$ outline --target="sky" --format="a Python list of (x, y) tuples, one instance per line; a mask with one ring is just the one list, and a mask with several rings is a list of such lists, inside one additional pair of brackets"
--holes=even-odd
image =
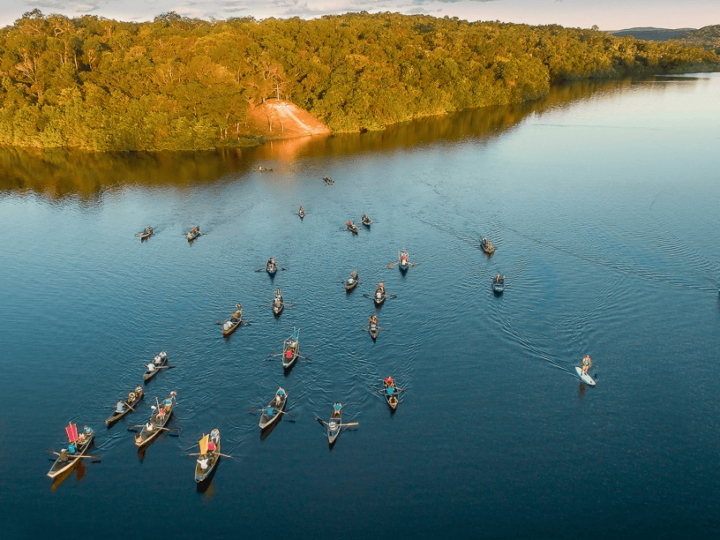
[(46, 14), (58, 13), (73, 17), (87, 14), (128, 21), (147, 21), (164, 12), (173, 11), (188, 17), (224, 19), (232, 17), (250, 16), (260, 19), (271, 17), (284, 18), (292, 17), (313, 18), (328, 14), (365, 11), (372, 13), (389, 11), (407, 14), (427, 14), (435, 16), (454, 16), (471, 21), (486, 20), (534, 24), (560, 24), (564, 26), (588, 28), (595, 25), (604, 30), (616, 30), (633, 27), (651, 26), (666, 28), (695, 28), (720, 23), (720, 0), (263, 0), (0, 0), (0, 27), (11, 24), (24, 13), (37, 8)]

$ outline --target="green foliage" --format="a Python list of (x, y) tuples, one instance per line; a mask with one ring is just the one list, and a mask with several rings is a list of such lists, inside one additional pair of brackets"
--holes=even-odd
[(245, 122), (249, 109), (280, 87), (280, 93), (337, 131), (381, 130), (387, 125), (419, 117), (463, 109), (524, 102), (546, 96), (551, 86), (571, 80), (606, 78), (673, 71), (696, 63), (719, 64), (716, 52), (673, 44), (614, 37), (600, 31), (484, 22), (471, 23), (453, 18), (391, 14), (350, 14), (307, 21), (298, 19), (257, 21), (251, 18), (207, 22), (167, 13), (148, 23), (121, 22), (90, 16), (71, 19), (57, 15), (45, 16), (36, 9), (0, 32), (0, 145), (77, 148), (96, 151), (193, 150), (245, 145), (252, 135)]
[(682, 37), (678, 39), (678, 43), (688, 46), (696, 46), (703, 47), (710, 50), (714, 50), (718, 54), (720, 54), (720, 25), (713, 25), (704, 27), (697, 30), (687, 32)]

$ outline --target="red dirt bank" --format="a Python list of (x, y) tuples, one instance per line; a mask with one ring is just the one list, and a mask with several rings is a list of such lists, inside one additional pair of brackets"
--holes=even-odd
[(248, 112), (246, 121), (249, 131), (255, 135), (261, 135), (267, 140), (292, 138), (312, 135), (331, 134), (329, 127), (316, 119), (311, 114), (288, 101), (271, 99), (255, 107)]

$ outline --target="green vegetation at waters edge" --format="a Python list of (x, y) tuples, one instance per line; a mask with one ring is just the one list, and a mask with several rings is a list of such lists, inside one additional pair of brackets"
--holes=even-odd
[(316, 20), (238, 19), (208, 22), (168, 13), (146, 23), (121, 22), (90, 16), (71, 19), (57, 15), (44, 16), (37, 9), (0, 31), (0, 145), (76, 148), (95, 151), (194, 150), (258, 143), (245, 122), (249, 109), (279, 88), (281, 94), (329, 125), (336, 132), (375, 130), (409, 119), (463, 109), (523, 102), (547, 95), (550, 86), (572, 80), (686, 71), (701, 63), (719, 66), (717, 53), (700, 48), (614, 37), (596, 30), (569, 29), (558, 26), (533, 26), (394, 14), (326, 16)]

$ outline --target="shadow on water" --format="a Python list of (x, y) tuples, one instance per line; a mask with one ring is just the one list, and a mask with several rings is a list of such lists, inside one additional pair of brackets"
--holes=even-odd
[[(555, 88), (545, 97), (536, 101), (506, 106), (467, 110), (440, 116), (429, 117), (391, 126), (383, 131), (269, 141), (259, 147), (247, 149), (224, 149), (206, 152), (110, 153), (90, 153), (76, 150), (0, 148), (0, 192), (31, 192), (50, 199), (61, 199), (68, 196), (78, 196), (84, 201), (90, 203), (99, 201), (106, 190), (129, 185), (140, 185), (152, 188), (172, 186), (179, 189), (188, 188), (199, 182), (211, 183), (230, 174), (253, 173), (252, 163), (262, 159), (288, 162), (303, 157), (316, 157), (328, 155), (346, 155), (410, 147), (439, 140), (451, 142), (470, 137), (490, 140), (500, 136), (508, 129), (516, 126), (530, 115), (543, 113), (592, 96), (596, 98), (631, 86), (632, 80), (581, 82)], [(664, 85), (657, 85), (660, 92)]]
[(196, 488), (198, 493), (205, 494), (209, 499), (214, 493), (214, 488), (210, 489), (212, 486), (212, 482), (217, 470), (221, 465), (221, 458), (219, 458), (218, 461), (213, 469), (210, 473), (203, 481), (196, 484)]
[(283, 421), (282, 414), (280, 416), (274, 423), (269, 426), (261, 431), (261, 436), (260, 434), (261, 441), (262, 441), (266, 440), (269, 435), (274, 431), (279, 424)]
[(55, 479), (52, 484), (51, 489), (53, 492), (69, 478), (70, 476), (75, 475), (75, 479), (77, 483), (81, 482), (85, 476), (87, 472), (87, 468), (84, 462), (84, 460), (80, 459), (77, 465), (62, 474)]

